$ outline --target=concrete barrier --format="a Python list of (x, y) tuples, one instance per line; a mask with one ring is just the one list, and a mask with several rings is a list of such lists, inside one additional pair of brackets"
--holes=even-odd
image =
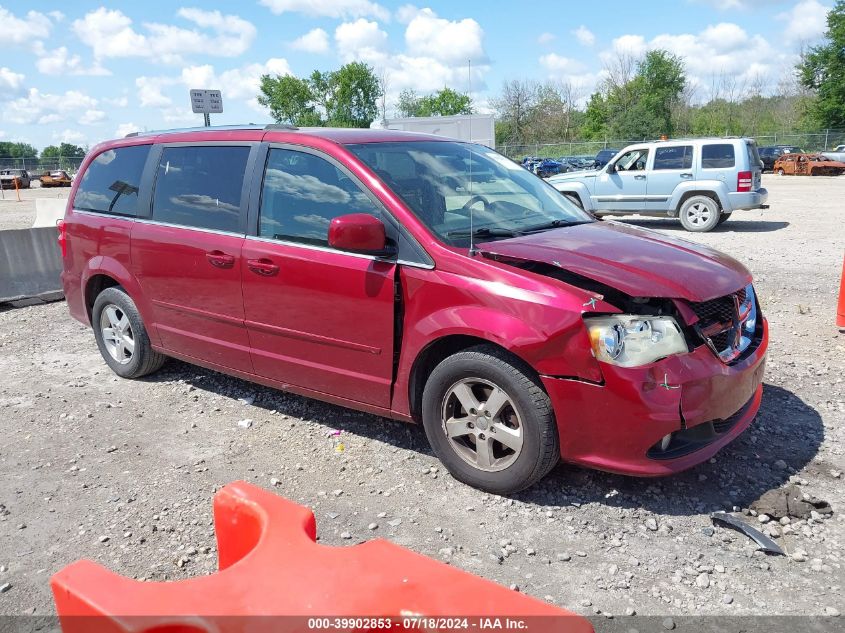
[(35, 200), (36, 212), (36, 217), (34, 222), (32, 228), (49, 227), (55, 227), (58, 220), (64, 217), (67, 202), (67, 198), (45, 198)]
[(18, 301), (29, 299), (54, 300), (61, 297), (62, 291), (60, 276), (62, 265), (60, 249), (57, 243), (58, 232), (55, 227), (38, 228), (0, 231), (0, 303)]

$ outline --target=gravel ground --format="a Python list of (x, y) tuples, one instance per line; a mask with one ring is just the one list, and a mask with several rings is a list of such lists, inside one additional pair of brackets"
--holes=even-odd
[(14, 190), (9, 191), (4, 189), (0, 198), (0, 230), (30, 228), (35, 220), (35, 200), (41, 198), (60, 198), (67, 199), (70, 188), (40, 188), (40, 183), (36, 180), (32, 188), (19, 190), (21, 201), (18, 201)]
[[(583, 614), (683, 615), (834, 615), (843, 610), (845, 524), (843, 484), (845, 337), (833, 324), (842, 257), (845, 179), (765, 177), (772, 209), (741, 212), (717, 231), (703, 235), (684, 234), (673, 221), (640, 219), (635, 223), (714, 246), (744, 261), (755, 274), (758, 292), (772, 329), (763, 408), (753, 427), (711, 461), (679, 476), (647, 480), (612, 475), (561, 465), (538, 486), (513, 498), (493, 497), (453, 481), (431, 454), (421, 429), (285, 394), (171, 360), (159, 374), (140, 381), (118, 380), (100, 359), (91, 332), (69, 317), (63, 302), (0, 311), (0, 548), (0, 614), (53, 613), (48, 577), (63, 565), (88, 557), (132, 578), (166, 580), (211, 573), (217, 564), (210, 503), (217, 487), (241, 478), (314, 508), (321, 542), (345, 547), (377, 536)], [(742, 534), (711, 525), (709, 511), (740, 509), (790, 481), (834, 506), (832, 517), (762, 525), (758, 517), (743, 517), (769, 531), (790, 555), (765, 556)], [(252, 419), (250, 429), (237, 422)]]

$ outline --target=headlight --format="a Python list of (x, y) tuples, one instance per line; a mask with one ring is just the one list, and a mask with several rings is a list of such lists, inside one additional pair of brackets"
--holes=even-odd
[(644, 365), (673, 354), (686, 353), (688, 349), (685, 339), (674, 318), (662, 316), (612, 315), (613, 316), (584, 317), (589, 332), (594, 355), (598, 360), (624, 367), (632, 367)]

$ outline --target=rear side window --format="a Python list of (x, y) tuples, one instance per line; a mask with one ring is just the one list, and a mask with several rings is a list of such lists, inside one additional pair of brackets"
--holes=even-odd
[(139, 145), (111, 149), (101, 153), (90, 163), (83, 175), (74, 199), (73, 207), (79, 210), (134, 217), (138, 212), (138, 195), (142, 175), (151, 145)]
[(731, 144), (706, 144), (702, 146), (702, 161), (701, 166), (706, 169), (711, 168), (727, 168), (735, 166), (735, 159), (734, 146)]
[(152, 218), (157, 221), (184, 226), (230, 232), (241, 232), (241, 194), (250, 147), (244, 146), (185, 146), (185, 147), (164, 147), (157, 172), (153, 204)]
[(654, 164), (653, 169), (657, 170), (690, 169), (692, 165), (692, 146), (671, 146), (669, 147), (658, 147), (655, 152)]
[(376, 216), (380, 215), (378, 208), (356, 183), (330, 162), (314, 154), (284, 149), (271, 149), (267, 160), (262, 191), (259, 219), (259, 236), (323, 246), (328, 245), (328, 231), (331, 220), (339, 216), (352, 213), (364, 213)]

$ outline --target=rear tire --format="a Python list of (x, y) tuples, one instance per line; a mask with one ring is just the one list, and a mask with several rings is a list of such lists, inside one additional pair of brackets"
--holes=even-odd
[(679, 219), (682, 225), (687, 231), (694, 232), (707, 232), (718, 226), (720, 215), (720, 211), (719, 206), (711, 197), (699, 195), (697, 196), (692, 196), (683, 203), (679, 211)]
[(154, 351), (140, 315), (133, 301), (121, 286), (112, 286), (102, 291), (97, 297), (94, 303), (91, 321), (98, 347), (105, 361), (116, 374), (124, 378), (138, 378), (156, 371), (166, 362), (166, 356)]
[(717, 225), (721, 225), (730, 219), (732, 212), (728, 212), (726, 213), (722, 213), (719, 218)]
[(558, 431), (549, 397), (531, 371), (524, 363), (492, 345), (480, 345), (447, 357), (432, 371), (424, 387), (422, 407), (424, 429), (433, 451), (456, 480), (494, 494), (507, 495), (525, 489), (543, 478), (557, 463), (560, 457)]

